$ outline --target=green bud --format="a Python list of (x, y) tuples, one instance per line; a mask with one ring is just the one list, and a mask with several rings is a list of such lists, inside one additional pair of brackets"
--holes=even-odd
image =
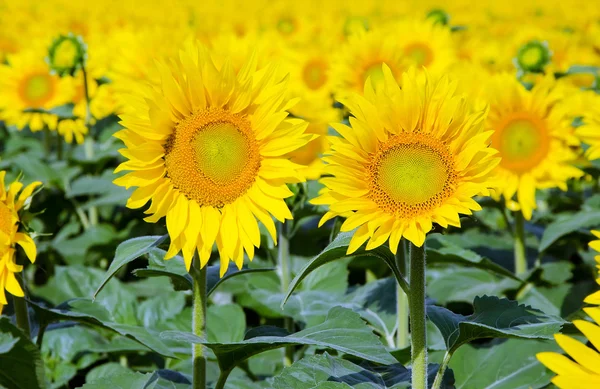
[(515, 60), (517, 67), (523, 71), (530, 72), (536, 72), (538, 73), (543, 72), (544, 67), (549, 64), (552, 56), (552, 54), (546, 42), (542, 42), (535, 40), (526, 43), (519, 49)]
[(427, 13), (427, 17), (426, 18), (431, 21), (435, 24), (448, 25), (450, 20), (450, 15), (443, 10), (441, 9), (433, 9)]
[(63, 76), (68, 75), (73, 76), (83, 65), (84, 67), (87, 59), (87, 47), (82, 38), (71, 33), (67, 35), (61, 35), (52, 42), (49, 48), (46, 60), (50, 67), (51, 71), (62, 77)]

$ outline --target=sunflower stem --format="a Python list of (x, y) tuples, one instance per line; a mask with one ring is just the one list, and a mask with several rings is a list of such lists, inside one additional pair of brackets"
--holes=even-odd
[(442, 384), (444, 374), (447, 368), (452, 355), (451, 353), (447, 351), (444, 356), (443, 360), (439, 367), (438, 371), (436, 374), (432, 387), (432, 389), (440, 389)]
[[(84, 142), (84, 149), (87, 160), (91, 160), (94, 156), (94, 142), (91, 125), (91, 114), (90, 99), (88, 83), (88, 77), (87, 72), (85, 67), (85, 63), (81, 62), (81, 67), (83, 76), (84, 92), (86, 103), (86, 108), (85, 125), (88, 130), (87, 136)], [(98, 224), (98, 214), (96, 206), (91, 206), (88, 212), (90, 225), (94, 226)]]
[(410, 317), (411, 339), (411, 352), (412, 386), (413, 389), (427, 389), (427, 351), (426, 328), (425, 293), (425, 273), (426, 265), (425, 244), (420, 248), (411, 243), (410, 248), (410, 284), (409, 305)]
[[(284, 223), (280, 223), (278, 226), (278, 263), (281, 286), (282, 293), (286, 293), (289, 287), (291, 280), (291, 272), (289, 246), (289, 242), (287, 234), (288, 229), (288, 225)], [(284, 366), (290, 366), (294, 361), (294, 350), (292, 346), (286, 346), (284, 353)], [(292, 318), (285, 316), (284, 319), (284, 328), (291, 334), (294, 330), (294, 323)]]
[(56, 136), (57, 142), (57, 160), (62, 161), (63, 157), (63, 140), (61, 136), (57, 130), (57, 138)]
[[(29, 338), (31, 337), (30, 324), (27, 305), (26, 301), (24, 297), (20, 297), (13, 295), (13, 302), (17, 325), (25, 334)], [(16, 277), (23, 291), (25, 291), (23, 278), (19, 274)]]
[[(202, 268), (200, 262), (199, 257), (194, 256), (191, 274), (193, 279), (193, 333), (201, 339), (205, 339), (206, 327), (206, 315), (207, 295), (206, 291), (207, 279), (206, 267)], [(194, 343), (192, 347), (193, 359), (193, 389), (206, 389), (206, 357), (204, 353), (204, 346), (201, 344)]]
[(526, 254), (525, 237), (524, 218), (522, 212), (516, 211), (514, 216), (515, 224), (514, 245), (515, 267), (515, 274), (520, 275), (524, 274), (527, 270), (527, 261)]
[[(410, 346), (409, 335), (409, 320), (408, 297), (399, 284), (397, 284), (396, 287), (397, 311), (397, 321), (396, 344), (397, 349), (403, 349)], [(403, 275), (407, 275), (407, 270), (406, 245), (404, 240), (401, 240), (395, 256), (396, 262), (396, 266)]]
[(49, 157), (51, 152), (52, 146), (52, 139), (51, 133), (48, 127), (46, 126), (43, 131), (44, 146), (45, 156), (47, 158)]

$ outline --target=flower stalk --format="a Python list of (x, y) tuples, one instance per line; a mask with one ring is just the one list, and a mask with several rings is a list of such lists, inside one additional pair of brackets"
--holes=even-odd
[(514, 217), (515, 221), (514, 242), (515, 271), (515, 275), (523, 275), (527, 270), (527, 262), (526, 253), (525, 238), (524, 219), (523, 215), (521, 211), (516, 211)]
[[(286, 293), (289, 287), (291, 280), (291, 268), (289, 246), (289, 242), (287, 234), (288, 229), (287, 224), (281, 223), (278, 226), (278, 270), (280, 278), (282, 293)], [(294, 351), (292, 346), (286, 346), (284, 354), (284, 366), (290, 366), (294, 361)], [(293, 319), (286, 316), (284, 319), (284, 328), (290, 333), (294, 332), (294, 326)]]
[[(23, 331), (28, 338), (30, 338), (31, 334), (27, 303), (24, 297), (20, 297), (13, 295), (13, 300), (14, 308), (16, 319), (16, 323), (19, 328)], [(24, 281), (20, 275), (15, 275), (24, 292), (25, 290), (24, 285)]]
[(426, 329), (425, 290), (425, 271), (426, 265), (425, 244), (420, 248), (411, 243), (410, 248), (410, 288), (409, 303), (410, 317), (411, 339), (411, 352), (412, 386), (413, 389), (427, 389), (427, 352)]
[[(199, 338), (204, 339), (206, 332), (207, 289), (207, 274), (206, 267), (201, 267), (200, 260), (197, 255), (193, 258), (191, 272), (193, 283), (193, 333)], [(192, 347), (193, 363), (193, 389), (206, 389), (206, 357), (204, 353), (204, 346), (195, 342)]]
[[(409, 314), (408, 297), (407, 295), (399, 284), (396, 284), (397, 317), (396, 348), (403, 349), (410, 346), (409, 333)], [(405, 240), (401, 239), (395, 258), (396, 260), (396, 265), (401, 274), (406, 276), (408, 272), (406, 246)]]

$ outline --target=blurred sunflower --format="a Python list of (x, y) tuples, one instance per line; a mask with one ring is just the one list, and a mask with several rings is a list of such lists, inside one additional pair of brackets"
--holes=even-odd
[[(562, 354), (551, 352), (537, 353), (537, 359), (557, 375), (551, 381), (561, 389), (586, 389), (600, 387), (600, 342), (600, 307), (592, 307), (583, 309), (596, 323), (584, 320), (574, 320), (573, 323), (577, 328), (584, 335), (594, 348), (568, 336), (561, 334), (554, 335), (556, 342), (572, 359)], [(600, 290), (588, 296), (584, 301), (589, 304), (600, 305)], [(600, 252), (600, 240), (595, 240), (588, 244), (595, 251)], [(592, 231), (593, 235), (600, 239), (600, 231)], [(600, 268), (600, 255), (596, 255), (595, 260)], [(600, 284), (600, 278), (596, 281)]]
[(52, 130), (56, 129), (57, 119), (55, 115), (39, 112), (29, 112), (25, 110), (47, 110), (68, 103), (72, 96), (72, 89), (67, 78), (60, 78), (49, 73), (49, 69), (43, 58), (37, 50), (22, 51), (9, 57), (8, 64), (0, 65), (0, 102), (1, 118), (11, 125), (16, 125), (20, 130), (29, 125), (30, 131), (40, 131), (46, 126)]
[(442, 226), (460, 226), (459, 213), (466, 214), (482, 208), (471, 197), (481, 194), (489, 195), (491, 172), (499, 162), (496, 150), (488, 147), (491, 131), (483, 131), (484, 111), (471, 114), (463, 95), (455, 94), (456, 84), (444, 78), (437, 81), (414, 69), (403, 75), (401, 90), (389, 67), (383, 66), (384, 81), (375, 90), (366, 82), (364, 97), (355, 94), (342, 101), (351, 111), (350, 127), (342, 124), (332, 125), (342, 138), (330, 137), (332, 151), (323, 159), (327, 164), (324, 172), (332, 176), (321, 179), (326, 188), (312, 203), (329, 206), (329, 210), (321, 220), (321, 224), (336, 216), (345, 216), (351, 213), (341, 227), (342, 231), (350, 231), (358, 227), (347, 251), (352, 253), (368, 240), (367, 249), (378, 247), (389, 239), (391, 251), (395, 252), (402, 236), (421, 247), (434, 222)]
[[(582, 176), (583, 172), (571, 165), (578, 155), (568, 146), (575, 142), (570, 127), (570, 121), (564, 116), (565, 110), (555, 108), (561, 96), (555, 88), (556, 84), (553, 79), (547, 78), (529, 91), (511, 75), (499, 74), (491, 78), (485, 89), (486, 99), (490, 106), (490, 110), (486, 124), (487, 129), (494, 131), (492, 138), (492, 146), (498, 150), (502, 159), (497, 170), (499, 188), (496, 197), (503, 196), (509, 208), (513, 210), (520, 210), (527, 220), (531, 219), (533, 210), (536, 206), (535, 195), (537, 189), (557, 187), (563, 190), (567, 189), (566, 183), (568, 179)], [(516, 203), (512, 200), (516, 194)]]
[(584, 125), (577, 128), (576, 135), (585, 143), (589, 145), (589, 147), (586, 152), (586, 157), (591, 161), (600, 158), (600, 104), (600, 98), (596, 95), (594, 95), (595, 105), (591, 105), (588, 111), (583, 114)]
[(34, 190), (42, 184), (39, 182), (35, 182), (23, 188), (23, 184), (17, 181), (13, 182), (6, 189), (5, 182), (6, 171), (0, 171), (0, 314), (4, 305), (8, 304), (6, 296), (5, 290), (11, 294), (20, 297), (24, 296), (23, 291), (15, 276), (15, 273), (21, 272), (23, 267), (15, 262), (16, 245), (21, 246), (29, 260), (33, 263), (36, 258), (36, 246), (31, 236), (21, 230), (19, 212), (29, 206)]
[(387, 65), (396, 79), (400, 79), (404, 66), (404, 54), (396, 39), (389, 39), (391, 31), (387, 30), (372, 30), (368, 31), (360, 30), (349, 36), (347, 41), (333, 57), (330, 74), (336, 96), (343, 96), (350, 93), (363, 93), (365, 83), (369, 78), (374, 85), (383, 81), (383, 64)]
[(126, 148), (119, 150), (128, 160), (114, 171), (133, 171), (115, 180), (115, 184), (127, 187), (136, 186), (126, 206), (138, 209), (151, 200), (145, 221), (156, 222), (164, 216), (172, 243), (165, 258), (172, 258), (181, 250), (188, 270), (195, 252), (199, 251), (202, 267), (208, 262), (215, 241), (220, 255), (222, 275), (226, 270), (231, 259), (241, 268), (245, 251), (252, 260), (255, 246), (260, 246), (260, 234), (256, 218), (261, 221), (276, 241), (276, 231), (271, 215), (282, 222), (293, 217), (283, 200), (293, 194), (285, 184), (304, 181), (299, 171), (303, 167), (286, 159), (286, 154), (309, 142), (315, 136), (303, 133), (308, 125), (300, 119), (286, 119), (293, 103), (286, 98), (287, 82), (277, 75), (274, 65), (257, 70), (257, 58), (253, 55), (237, 74), (228, 61), (221, 68), (217, 69), (205, 47), (188, 45), (180, 54), (178, 61), (158, 62), (161, 81), (157, 90), (138, 88), (128, 102), (133, 108), (130, 114), (120, 115), (125, 129), (114, 135), (124, 141)]
[(298, 149), (293, 151), (288, 155), (290, 160), (295, 163), (306, 166), (299, 171), (306, 179), (313, 180), (320, 178), (323, 173), (324, 165), (321, 158), (325, 152), (329, 149), (329, 143), (326, 137), (328, 132), (328, 124), (324, 122), (309, 122), (306, 132), (308, 134), (314, 134), (318, 137), (312, 140)]

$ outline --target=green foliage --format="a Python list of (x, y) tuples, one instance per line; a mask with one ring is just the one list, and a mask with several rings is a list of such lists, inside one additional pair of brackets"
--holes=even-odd
[(39, 350), (20, 330), (13, 326), (7, 318), (4, 317), (0, 319), (0, 367), (0, 386), (10, 389), (44, 389), (46, 386), (44, 370), (44, 365), (41, 359)]

